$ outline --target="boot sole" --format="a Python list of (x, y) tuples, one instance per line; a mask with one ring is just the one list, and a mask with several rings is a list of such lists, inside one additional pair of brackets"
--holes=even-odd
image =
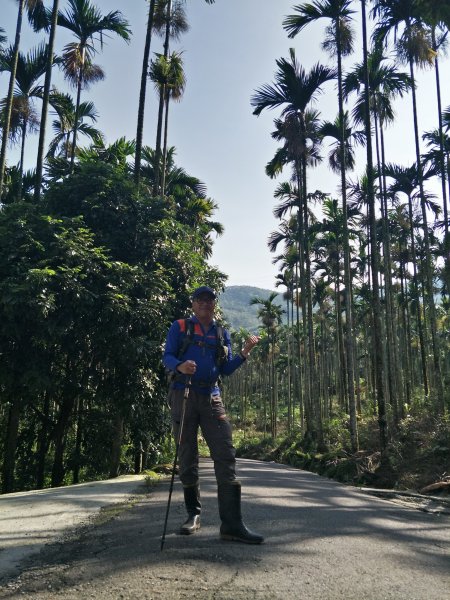
[(180, 532), (179, 530), (180, 535), (191, 535), (195, 533), (200, 529), (200, 524), (199, 526), (191, 530), (181, 529), (180, 528)]
[(243, 538), (227, 534), (220, 534), (220, 538), (223, 540), (228, 541), (237, 541), (243, 543), (249, 544), (256, 545), (264, 543), (264, 540), (253, 541), (248, 539)]

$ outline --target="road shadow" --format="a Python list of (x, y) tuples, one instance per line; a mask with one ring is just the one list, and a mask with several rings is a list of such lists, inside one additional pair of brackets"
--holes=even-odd
[(339, 561), (355, 561), (365, 553), (387, 565), (392, 564), (422, 576), (447, 580), (450, 566), (449, 535), (450, 519), (395, 505), (385, 500), (364, 495), (354, 488), (347, 487), (314, 474), (272, 463), (239, 460), (239, 472), (243, 493), (243, 514), (247, 525), (265, 536), (265, 544), (256, 546), (220, 541), (216, 489), (212, 462), (205, 460), (201, 464), (202, 528), (193, 537), (176, 534), (185, 517), (181, 484), (177, 481), (174, 488), (164, 550), (160, 550), (169, 486), (165, 481), (128, 511), (99, 526), (79, 531), (77, 536), (65, 542), (51, 546), (27, 563), (19, 586), (10, 583), (10, 588), (0, 592), (0, 598), (13, 598), (20, 588), (22, 593), (43, 592), (50, 578), (53, 590), (73, 589), (81, 580), (90, 582), (107, 581), (131, 571), (149, 576), (160, 583), (176, 574), (181, 584), (207, 576), (209, 572), (230, 573), (244, 572), (251, 578), (301, 562), (327, 561), (339, 568)]

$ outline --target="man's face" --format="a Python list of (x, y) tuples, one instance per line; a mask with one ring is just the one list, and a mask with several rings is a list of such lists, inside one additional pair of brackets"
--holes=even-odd
[(197, 297), (193, 301), (193, 311), (195, 315), (200, 321), (205, 320), (213, 321), (215, 306), (215, 299), (209, 294), (205, 293)]

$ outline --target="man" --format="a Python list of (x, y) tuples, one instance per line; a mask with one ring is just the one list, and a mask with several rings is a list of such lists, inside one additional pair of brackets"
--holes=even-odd
[(219, 512), (222, 524), (220, 530), (221, 538), (255, 544), (263, 543), (263, 537), (247, 529), (241, 517), (241, 486), (235, 474), (235, 450), (233, 446), (231, 428), (221, 399), (218, 378), (222, 375), (230, 375), (245, 362), (250, 351), (259, 341), (258, 336), (250, 335), (238, 356), (232, 357), (230, 336), (227, 331), (219, 327), (214, 320), (216, 293), (210, 287), (202, 286), (193, 291), (192, 300), (193, 316), (188, 320), (182, 319), (173, 323), (168, 332), (163, 360), (165, 366), (175, 374), (169, 393), (174, 435), (178, 439), (185, 385), (191, 380), (179, 450), (179, 469), (188, 516), (179, 533), (190, 535), (199, 529), (201, 508), (198, 469), (198, 449), (197, 438), (199, 425), (208, 446), (213, 460), (218, 489)]

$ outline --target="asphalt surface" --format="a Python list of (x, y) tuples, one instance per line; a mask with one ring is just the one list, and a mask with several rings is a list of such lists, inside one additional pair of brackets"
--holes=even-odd
[(344, 486), (311, 473), (271, 463), (239, 460), (239, 473), (243, 486), (243, 511), (246, 524), (266, 536), (266, 542), (259, 547), (219, 540), (216, 489), (211, 461), (202, 462), (201, 479), (203, 509), (201, 530), (193, 536), (179, 536), (176, 531), (185, 518), (180, 483), (175, 485), (164, 552), (159, 551), (168, 493), (168, 482), (159, 485), (151, 492), (135, 496), (134, 504), (108, 520), (98, 521), (45, 548), (37, 555), (23, 560), (21, 575), (3, 579), (0, 598), (61, 599), (97, 598), (102, 599), (239, 599), (384, 600), (450, 600), (450, 516), (441, 514), (431, 514), (363, 494), (354, 488)]

